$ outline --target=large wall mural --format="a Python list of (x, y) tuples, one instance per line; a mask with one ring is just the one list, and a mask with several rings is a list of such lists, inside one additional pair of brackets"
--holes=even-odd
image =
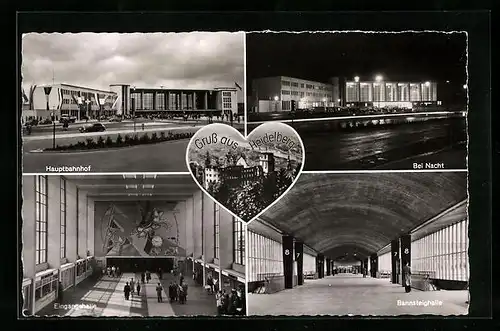
[(96, 256), (145, 256), (185, 256), (184, 246), (185, 230), (185, 203), (171, 203), (159, 201), (139, 201), (137, 202), (96, 202), (94, 219), (95, 225), (95, 250)]

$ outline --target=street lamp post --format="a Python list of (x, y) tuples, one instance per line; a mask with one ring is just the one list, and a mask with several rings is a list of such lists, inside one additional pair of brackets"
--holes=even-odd
[(53, 149), (55, 149), (56, 145), (56, 126), (54, 113), (52, 111), (51, 116), (51, 118), (53, 126)]
[[(383, 81), (383, 77), (381, 75), (377, 75), (375, 79), (378, 84), (379, 82), (379, 84)], [(378, 94), (378, 108), (380, 108), (381, 102), (381, 95), (380, 95), (381, 93)], [(380, 92), (381, 89), (379, 89), (379, 93)]]
[(132, 108), (133, 120), (134, 134), (136, 131), (136, 117), (135, 108), (136, 110), (135, 103), (135, 85), (133, 88), (133, 93), (134, 97), (132, 99), (131, 97), (132, 104)]
[(278, 112), (278, 105), (279, 97), (277, 96), (274, 97), (275, 105), (275, 112)]

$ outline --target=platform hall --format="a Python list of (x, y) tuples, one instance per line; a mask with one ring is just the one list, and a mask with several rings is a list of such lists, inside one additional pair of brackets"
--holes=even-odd
[(467, 173), (398, 173), (302, 174), (292, 190), (255, 221), (248, 225), (248, 315), (356, 315), (367, 316), (424, 315), (468, 315), (469, 246), (467, 208)]
[[(203, 193), (189, 175), (24, 175), (22, 185), (22, 275), (20, 292), (21, 316), (80, 316), (107, 317), (217, 315), (215, 290), (227, 292), (232, 305), (230, 315), (245, 315), (245, 226)], [(129, 292), (128, 300), (124, 292)]]

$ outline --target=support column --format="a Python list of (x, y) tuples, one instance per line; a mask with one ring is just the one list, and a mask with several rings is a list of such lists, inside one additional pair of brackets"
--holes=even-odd
[(295, 257), (297, 265), (297, 271), (298, 285), (303, 285), (304, 281), (303, 266), (303, 244), (302, 242), (298, 242), (296, 241), (294, 245), (295, 249)]
[(326, 275), (329, 276), (331, 275), (331, 260), (328, 258), (326, 258), (326, 265), (327, 269), (326, 271)]
[(372, 254), (370, 257), (370, 262), (371, 264), (370, 269), (370, 273), (371, 277), (375, 278), (377, 277), (378, 265), (378, 258), (377, 254)]
[(153, 110), (156, 111), (157, 109), (157, 93), (155, 90), (153, 93)]
[(368, 268), (369, 264), (368, 262), (368, 258), (365, 258), (363, 261), (363, 275), (366, 275), (364, 274), (368, 275)]
[(197, 104), (196, 92), (193, 92), (193, 110), (197, 110), (197, 106), (196, 102)]
[(317, 261), (318, 259), (318, 278), (324, 278), (325, 271), (324, 268), (324, 255), (322, 254), (318, 254)]
[(169, 92), (163, 92), (164, 102), (165, 107), (164, 108), (165, 110), (169, 110), (170, 109), (169, 100)]
[(398, 280), (399, 254), (399, 240), (392, 240), (391, 243), (391, 282), (395, 284), (397, 284)]
[(208, 92), (205, 92), (204, 99), (204, 108), (206, 111), (209, 107), (208, 106)]
[(185, 109), (184, 98), (185, 95), (182, 91), (180, 94), (180, 109), (183, 110)]
[(282, 236), (283, 258), (284, 283), (285, 289), (289, 289), (293, 288), (293, 264), (294, 260), (293, 255), (293, 236)]
[(144, 91), (141, 91), (141, 103), (140, 101), (141, 110), (144, 110)]
[(400, 237), (401, 247), (401, 267), (400, 265), (402, 276), (402, 286), (404, 286), (405, 282), (405, 275), (402, 271), (404, 266), (407, 264), (411, 267), (411, 235), (404, 235)]

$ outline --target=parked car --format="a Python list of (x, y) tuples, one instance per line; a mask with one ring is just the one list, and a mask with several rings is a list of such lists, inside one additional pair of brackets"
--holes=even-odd
[(89, 125), (80, 127), (79, 130), (79, 131), (83, 133), (86, 132), (101, 132), (106, 130), (105, 126), (101, 123), (94, 123)]
[(40, 122), (38, 123), (42, 125), (47, 124), (51, 124), (53, 123), (52, 120), (48, 119), (45, 119)]
[(37, 126), (39, 122), (37, 119), (32, 119), (28, 120), (25, 124), (27, 126)]
[(61, 115), (59, 122), (62, 123), (63, 123), (67, 121), (69, 123), (75, 123), (77, 118), (75, 116), (71, 116), (63, 115), (62, 117)]

